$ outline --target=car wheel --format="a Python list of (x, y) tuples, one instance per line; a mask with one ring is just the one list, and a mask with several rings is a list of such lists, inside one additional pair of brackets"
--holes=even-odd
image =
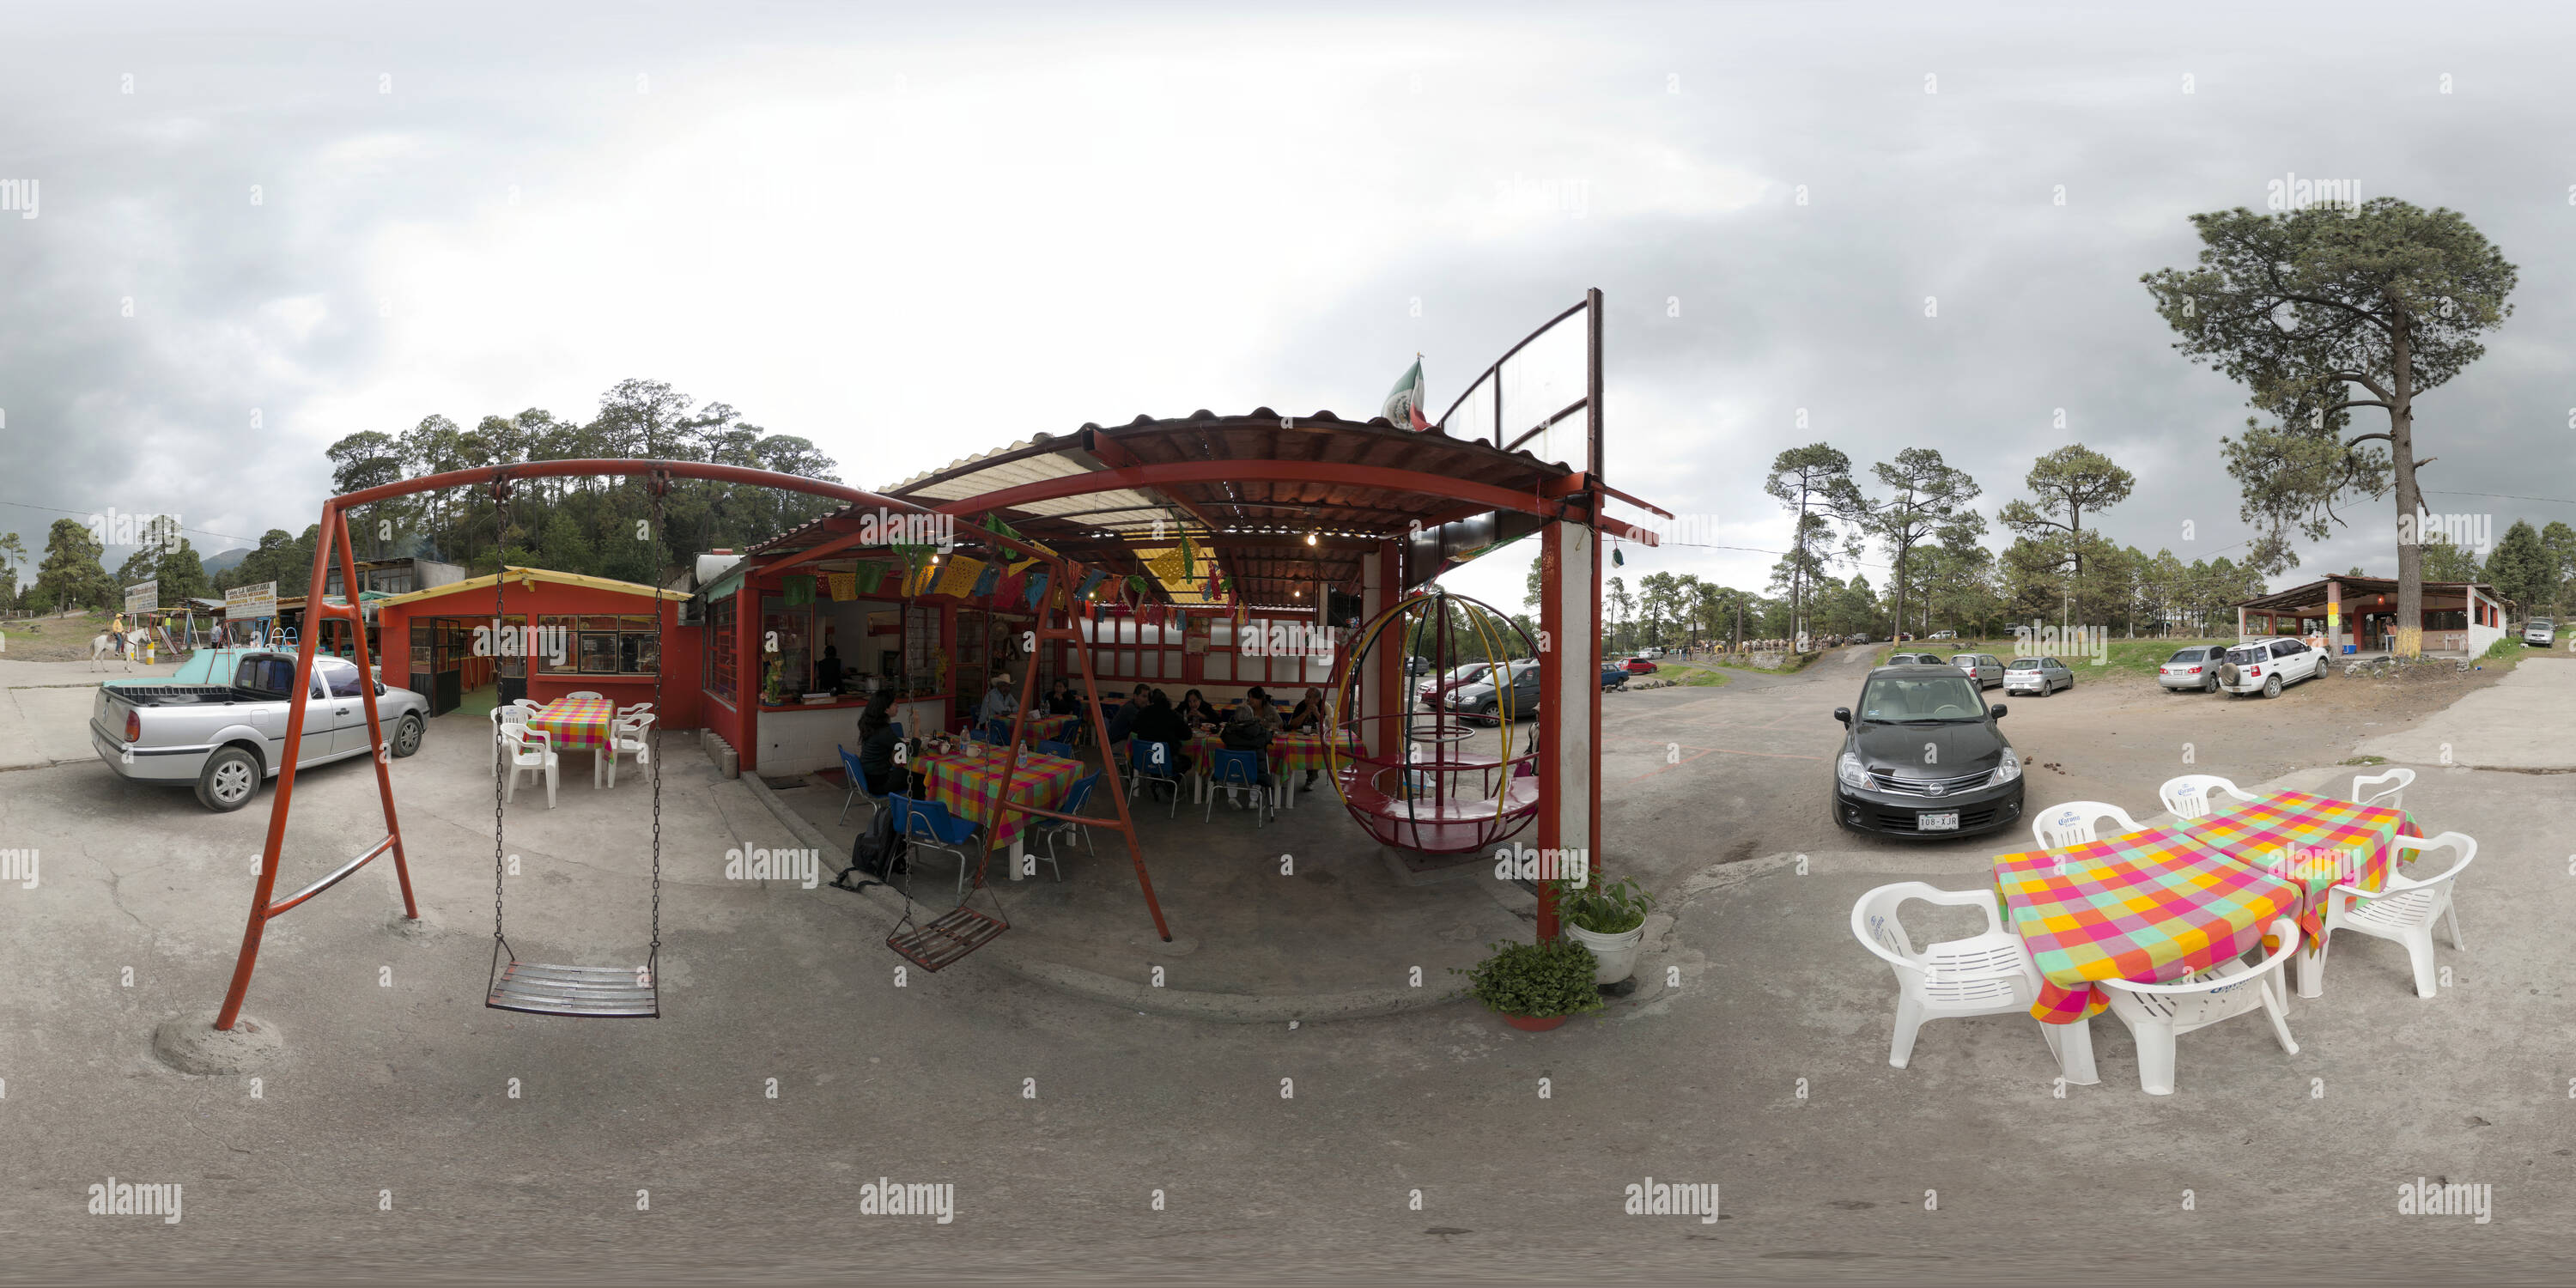
[(391, 755), (395, 757), (407, 757), (416, 753), (421, 745), (425, 730), (425, 722), (416, 713), (404, 716), (398, 723), (392, 740)]
[(2277, 674), (2268, 677), (2262, 691), (2264, 698), (2277, 698), (2282, 693), (2283, 683), (2281, 677)]
[(1491, 727), (1499, 727), (1501, 723), (1498, 707), (1495, 703), (1489, 703), (1477, 709), (1476, 715), (1482, 722)]
[(2217, 692), (2219, 687), (2216, 677), (2214, 675), (2205, 679), (2202, 687), (2204, 692), (2213, 693)]
[(195, 793), (202, 805), (215, 812), (233, 812), (243, 807), (255, 796), (262, 774), (262, 768), (257, 757), (241, 747), (229, 746), (219, 749), (209, 757), (196, 783)]

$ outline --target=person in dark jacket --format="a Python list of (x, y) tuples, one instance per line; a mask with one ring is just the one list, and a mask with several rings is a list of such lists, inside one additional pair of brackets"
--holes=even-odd
[(1144, 712), (1149, 691), (1147, 686), (1140, 683), (1135, 686), (1126, 700), (1108, 719), (1108, 734), (1113, 744), (1122, 744), (1132, 735), (1134, 723)]
[[(1164, 762), (1174, 775), (1187, 774), (1191, 768), (1186, 749), (1192, 733), (1165, 695), (1155, 692), (1150, 696), (1131, 728), (1131, 736), (1144, 744), (1164, 744)], [(1146, 745), (1141, 750), (1151, 765), (1152, 748)]]
[(872, 697), (859, 718), (859, 734), (862, 745), (858, 753), (866, 790), (870, 796), (883, 797), (897, 790), (911, 797), (920, 795), (922, 779), (918, 772), (896, 764), (896, 747), (902, 740), (891, 720), (892, 691), (887, 690)]
[(1204, 697), (1199, 689), (1194, 688), (1187, 690), (1179, 707), (1179, 713), (1183, 720), (1195, 729), (1211, 729), (1222, 723), (1222, 716)]
[(1058, 677), (1052, 681), (1045, 699), (1046, 713), (1055, 716), (1074, 715), (1080, 713), (1066, 678)]

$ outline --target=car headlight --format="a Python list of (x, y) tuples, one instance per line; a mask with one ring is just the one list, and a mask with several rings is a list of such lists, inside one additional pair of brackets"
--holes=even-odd
[(2006, 747), (1999, 765), (1991, 772), (1987, 783), (1988, 787), (2000, 786), (2016, 780), (2022, 775), (2022, 766), (2016, 752)]
[(1846, 751), (1839, 759), (1837, 766), (1837, 778), (1846, 786), (1856, 789), (1866, 788), (1869, 784), (1869, 780), (1858, 757)]

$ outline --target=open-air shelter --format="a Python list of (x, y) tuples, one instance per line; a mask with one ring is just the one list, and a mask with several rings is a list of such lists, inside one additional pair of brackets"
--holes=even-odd
[[(2246, 600), (2237, 606), (2240, 639), (2263, 635), (2324, 636), (2331, 655), (2389, 652), (2394, 646), (2399, 584), (2397, 579), (2339, 575)], [(2422, 650), (2428, 654), (2473, 656), (2503, 637), (2507, 606), (2490, 585), (2466, 582), (2425, 582), (2422, 586)]]

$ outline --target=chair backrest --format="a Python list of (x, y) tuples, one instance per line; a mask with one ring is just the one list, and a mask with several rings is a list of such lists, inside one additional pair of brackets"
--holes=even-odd
[(612, 723), (620, 735), (642, 736), (657, 719), (656, 714), (649, 712), (641, 712), (628, 715), (620, 715), (612, 719)]
[(1212, 781), (1219, 783), (1257, 784), (1262, 772), (1260, 752), (1249, 750), (1218, 749), (1213, 752), (1209, 769)]
[(523, 726), (529, 714), (524, 708), (514, 706), (496, 706), (492, 711), (490, 716), (496, 728), (504, 726)]
[(602, 699), (604, 695), (595, 691), (576, 691), (565, 695), (570, 699)]
[(1102, 777), (1102, 773), (1095, 773), (1087, 777), (1077, 780), (1069, 789), (1057, 808), (1059, 813), (1078, 814), (1086, 807), (1089, 799)]
[[(2405, 878), (2403, 888), (2417, 889), (2442, 886), (2455, 881), (2476, 856), (2478, 843), (2466, 834), (2453, 831), (2429, 839), (2401, 836), (2395, 838), (2392, 862), (2403, 862), (2407, 851), (2419, 853), (2447, 847), (2459, 856), (2451, 866), (2439, 874), (2428, 878)], [(2392, 872), (2391, 888), (2399, 888), (2401, 878)]]
[(2362, 804), (2394, 809), (2402, 808), (2402, 791), (2414, 781), (2416, 775), (2414, 769), (2396, 766), (2386, 773), (2374, 776), (2356, 776), (2350, 799)]
[(1177, 776), (1177, 764), (1172, 758), (1167, 744), (1132, 737), (1129, 741), (1129, 762), (1131, 773), (1136, 776), (1154, 778), (1173, 778)]
[(1073, 749), (1066, 743), (1050, 740), (1039, 740), (1032, 744), (1035, 750), (1042, 753), (1069, 759), (1074, 758)]
[(618, 717), (623, 718), (653, 711), (657, 705), (651, 702), (643, 702), (628, 706), (618, 707), (616, 713)]
[(2032, 818), (2034, 834), (2042, 848), (2054, 849), (2097, 840), (2097, 821), (2108, 818), (2118, 825), (2114, 835), (2142, 830), (2142, 826), (2117, 805), (2092, 801), (2077, 801), (2049, 807)]
[(953, 845), (966, 840), (973, 833), (973, 823), (957, 819), (944, 803), (936, 800), (915, 800), (910, 801), (909, 807), (898, 814), (898, 824), (907, 835)]
[(531, 713), (543, 711), (543, 704), (524, 697), (513, 701), (511, 705)]
[(2159, 789), (2160, 802), (2179, 819), (2195, 819), (2210, 814), (2217, 803), (2217, 793), (2222, 791), (2239, 799), (2252, 799), (2229, 779), (2213, 775), (2185, 775), (2168, 780)]
[(500, 736), (514, 755), (540, 756), (551, 752), (551, 740), (546, 731), (532, 728), (521, 724), (503, 724), (500, 728)]
[(1855, 903), (1851, 918), (1851, 930), (1866, 949), (1902, 970), (1922, 972), (1921, 953), (1912, 944), (1897, 913), (1901, 904), (1912, 899), (1948, 906), (1973, 906), (1983, 910), (1989, 934), (2004, 929), (1992, 890), (1949, 891), (1921, 882), (1898, 882), (1866, 891)]

